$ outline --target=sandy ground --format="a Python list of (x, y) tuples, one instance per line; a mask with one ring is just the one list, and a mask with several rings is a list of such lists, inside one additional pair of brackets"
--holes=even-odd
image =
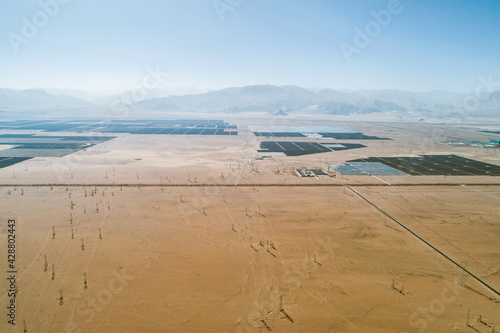
[[(360, 130), (369, 135), (390, 136), (394, 141), (364, 141), (365, 149), (308, 156), (255, 160), (258, 140), (243, 130), (239, 137), (136, 136), (120, 135), (117, 139), (63, 158), (38, 158), (0, 170), (1, 183), (22, 185), (0, 187), (1, 265), (0, 303), (3, 309), (0, 332), (23, 332), (23, 320), (29, 332), (262, 332), (269, 330), (280, 332), (491, 332), (491, 325), (500, 325), (500, 297), (466, 274), (463, 278), (461, 270), (345, 187), (248, 186), (244, 187), (172, 187), (159, 185), (244, 184), (350, 184), (365, 197), (491, 285), (500, 290), (500, 186), (371, 186), (382, 182), (370, 176), (329, 177), (303, 180), (292, 170), (297, 167), (317, 167), (369, 156), (408, 156), (423, 153), (452, 153), (499, 165), (500, 157), (493, 150), (449, 147), (438, 143), (441, 137), (483, 135), (438, 125), (372, 124), (355, 122), (336, 125)], [(17, 270), (16, 327), (7, 323), (8, 290), (7, 271), (7, 219), (16, 218), (16, 266)], [(379, 177), (390, 183), (499, 184), (497, 177), (391, 177)], [(28, 187), (21, 184), (58, 184), (75, 184), (71, 186)], [(468, 308), (472, 327), (464, 325)], [(140, 184), (159, 184), (155, 187), (145, 187)], [(99, 183), (107, 186), (82, 186)]]

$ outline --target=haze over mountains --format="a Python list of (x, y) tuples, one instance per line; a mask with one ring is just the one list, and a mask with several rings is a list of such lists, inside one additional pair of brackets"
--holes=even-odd
[(226, 113), (255, 112), (278, 113), (282, 115), (300, 113), (338, 115), (367, 114), (388, 112), (398, 114), (411, 114), (424, 116), (441, 117), (455, 115), (477, 117), (487, 117), (496, 116), (500, 110), (500, 91), (493, 91), (478, 98), (471, 94), (454, 93), (445, 91), (413, 92), (400, 90), (368, 90), (346, 91), (319, 88), (309, 89), (293, 86), (254, 85), (256, 86), (235, 87), (195, 94), (182, 94), (193, 90), (188, 89), (140, 91), (136, 90), (114, 95), (100, 96), (95, 93), (77, 90), (48, 90), (36, 89), (22, 90), (0, 89), (0, 108), (3, 116), (12, 116), (30, 114), (41, 116), (57, 111), (65, 116), (101, 116), (105, 118), (120, 114), (120, 110), (133, 110), (133, 114), (143, 116), (150, 114), (167, 114), (171, 112), (193, 112)]

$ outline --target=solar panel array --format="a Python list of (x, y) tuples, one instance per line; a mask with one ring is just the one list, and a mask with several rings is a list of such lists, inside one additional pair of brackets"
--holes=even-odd
[(83, 133), (89, 132), (108, 133), (150, 134), (190, 135), (237, 135), (237, 127), (221, 120), (186, 120), (180, 119), (178, 120), (120, 120), (98, 121), (94, 120), (59, 121), (50, 120), (40, 121), (14, 121), (0, 122), (0, 130), (39, 130), (47, 132), (62, 132), (60, 131)]
[[(175, 120), (109, 120), (105, 121), (91, 120), (26, 120), (4, 121), (0, 122), (0, 130), (23, 131), (90, 133), (110, 134), (115, 133), (142, 134), (197, 135), (222, 135), (226, 136), (237, 135), (237, 127), (222, 120), (202, 120), (179, 119)], [(0, 168), (6, 167), (34, 157), (61, 157), (85, 149), (114, 138), (110, 136), (94, 136), (90, 135), (72, 136), (46, 136), (30, 134), (13, 134), (9, 133), (0, 135), (0, 145), (8, 145), (14, 147), (0, 151)]]
[(344, 165), (336, 166), (335, 165), (329, 166), (341, 174), (346, 175), (405, 175), (405, 173), (379, 162), (349, 162)]
[(359, 132), (344, 128), (335, 126), (249, 126), (250, 131), (255, 132), (274, 133), (278, 132), (289, 133), (300, 133), (304, 134), (321, 133), (341, 133), (362, 134)]
[(356, 162), (379, 162), (405, 173), (412, 175), (444, 175), (451, 176), (462, 175), (464, 176), (479, 175), (500, 176), (500, 166), (482, 162), (454, 155), (422, 155), (417, 157), (373, 157), (348, 161), (349, 163)]
[(0, 145), (4, 145), (13, 146), (9, 149), (0, 150), (0, 168), (7, 167), (35, 157), (61, 157), (96, 145), (115, 138), (111, 136), (102, 136), (98, 137), (92, 136), (39, 136), (32, 134), (2, 134), (0, 137)]
[(23, 162), (23, 161), (31, 159), (33, 157), (0, 157), (0, 169), (3, 168), (19, 163)]
[(368, 173), (356, 167), (349, 164), (344, 164), (346, 165), (330, 165), (330, 167), (339, 173), (343, 175), (369, 175)]
[(388, 138), (382, 138), (374, 136), (367, 136), (360, 133), (317, 133), (326, 138), (338, 139), (343, 140), (392, 140)]
[(253, 132), (254, 135), (258, 137), (306, 137), (306, 135), (300, 133), (294, 132)]
[(255, 136), (260, 137), (310, 137), (319, 139), (326, 138), (349, 140), (390, 140), (390, 139), (364, 135), (360, 132), (334, 126), (249, 126), (250, 131), (252, 131)]
[(263, 141), (260, 145), (260, 150), (257, 152), (274, 152), (283, 153), (288, 156), (299, 156), (304, 155), (321, 153), (342, 150), (361, 148), (366, 146), (359, 144), (352, 144), (342, 143), (341, 146), (337, 147), (330, 148), (319, 143), (313, 142), (301, 142), (279, 141)]

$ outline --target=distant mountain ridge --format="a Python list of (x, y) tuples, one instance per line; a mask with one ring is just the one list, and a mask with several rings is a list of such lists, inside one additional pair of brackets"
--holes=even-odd
[(175, 96), (152, 99), (134, 103), (133, 107), (142, 110), (167, 110), (194, 111), (198, 110), (226, 112), (232, 113), (258, 111), (273, 112), (283, 110), (289, 112), (297, 111), (318, 114), (363, 114), (383, 112), (394, 112), (399, 113), (410, 112), (421, 113), (422, 115), (435, 114), (470, 113), (485, 114), (500, 111), (500, 99), (494, 96), (500, 96), (500, 92), (492, 92), (488, 98), (480, 101), (477, 110), (471, 110), (464, 107), (468, 95), (443, 91), (417, 92), (398, 90), (361, 90), (350, 92), (328, 89), (320, 89), (310, 90), (294, 86), (281, 86), (259, 85), (224, 89), (197, 95)]
[[(498, 116), (500, 109), (500, 91), (494, 91), (480, 99), (475, 100), (475, 108), (467, 107), (466, 102), (475, 96), (465, 94), (442, 91), (416, 92), (397, 90), (368, 90), (346, 91), (327, 89), (307, 89), (296, 86), (254, 85), (252, 86), (234, 87), (197, 94), (149, 98), (159, 93), (153, 92), (143, 100), (134, 102), (123, 102), (122, 94), (104, 97), (94, 103), (66, 94), (54, 95), (40, 89), (20, 90), (0, 89), (0, 109), (8, 112), (25, 111), (64, 110), (68, 113), (72, 110), (85, 110), (90, 113), (106, 113), (117, 105), (133, 110), (137, 114), (172, 112), (217, 112), (228, 113), (251, 112), (265, 112), (273, 114), (280, 112), (288, 114), (295, 112), (315, 114), (344, 115), (389, 112), (400, 114), (410, 113), (425, 116), (444, 116), (452, 114), (462, 114), (470, 116)], [(84, 96), (82, 92), (74, 91), (74, 95)], [(69, 94), (73, 90), (67, 90)]]
[(0, 89), (0, 108), (5, 109), (19, 109), (23, 110), (41, 108), (39, 109), (56, 108), (90, 108), (95, 106), (93, 104), (72, 96), (66, 95), (53, 95), (38, 89), (21, 90), (5, 89)]

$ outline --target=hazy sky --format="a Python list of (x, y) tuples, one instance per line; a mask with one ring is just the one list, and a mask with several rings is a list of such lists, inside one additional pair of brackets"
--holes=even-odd
[[(10, 88), (50, 87), (55, 88), (124, 89), (137, 87), (147, 75), (147, 67), (157, 67), (170, 74), (162, 83), (167, 86), (192, 86), (204, 88), (218, 88), (258, 84), (297, 85), (305, 87), (323, 87), (339, 89), (392, 88), (423, 91), (437, 89), (470, 92), (479, 84), (478, 77), (492, 75), (494, 81), (500, 81), (500, 1), (492, 0), (394, 0), (388, 1), (366, 0), (123, 0), (3, 0), (0, 13), (0, 87)], [(379, 13), (378, 23), (372, 13)]]

